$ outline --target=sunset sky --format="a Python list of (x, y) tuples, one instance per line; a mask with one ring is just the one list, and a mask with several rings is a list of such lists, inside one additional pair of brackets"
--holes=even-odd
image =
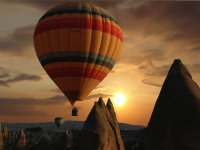
[[(120, 58), (111, 72), (90, 94), (84, 101), (74, 103), (79, 110), (79, 117), (71, 117), (71, 111), (72, 107), (66, 98), (46, 73), (39, 62), (34, 49), (33, 38), (34, 29), (38, 21), (43, 14), (51, 8), (58, 5), (69, 1), (52, 1), (28, 0), (26, 1), (4, 0), (0, 2), (0, 122), (47, 122), (54, 121), (54, 117), (62, 117), (66, 120), (80, 120), (84, 121), (93, 106), (95, 101), (101, 96), (106, 104), (108, 98), (112, 99), (117, 117), (119, 122), (138, 125), (147, 125), (166, 75), (174, 59), (181, 59), (182, 63), (187, 67), (196, 83), (200, 86), (200, 2), (178, 1), (142, 1), (138, 0), (112, 1), (86, 1), (97, 5), (109, 11), (118, 21), (123, 33), (123, 46)], [(114, 98), (117, 93), (121, 93), (125, 95), (126, 99), (123, 105), (119, 106), (115, 103)]]

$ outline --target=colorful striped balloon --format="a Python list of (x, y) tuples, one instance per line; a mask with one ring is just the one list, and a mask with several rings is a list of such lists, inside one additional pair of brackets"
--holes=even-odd
[(64, 4), (55, 7), (46, 12), (39, 20), (34, 33), (34, 44), (37, 56), (42, 66), (50, 77), (65, 95), (72, 105), (77, 101), (84, 100), (89, 93), (104, 79), (111, 70), (115, 64), (117, 59), (118, 59), (122, 49), (122, 32), (116, 20), (109, 12), (98, 6), (83, 2), (72, 2)]

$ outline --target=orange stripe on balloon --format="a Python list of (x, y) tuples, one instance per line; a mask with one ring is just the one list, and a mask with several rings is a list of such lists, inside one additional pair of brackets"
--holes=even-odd
[(93, 19), (92, 22), (90, 19), (86, 18), (64, 18), (60, 19), (55, 19), (39, 24), (38, 25), (35, 30), (34, 37), (43, 32), (52, 30), (57, 29), (70, 28), (87, 29), (95, 30), (100, 31), (111, 34), (112, 35), (120, 39), (121, 42), (122, 40), (122, 34), (121, 30), (114, 25), (109, 24), (111, 23), (105, 22), (101, 22), (103, 21)]

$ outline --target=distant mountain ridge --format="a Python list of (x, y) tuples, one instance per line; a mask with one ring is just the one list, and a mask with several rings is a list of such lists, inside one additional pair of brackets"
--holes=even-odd
[[(31, 128), (40, 127), (44, 130), (49, 130), (66, 131), (66, 130), (69, 131), (72, 129), (77, 130), (81, 130), (84, 124), (84, 121), (78, 121), (66, 120), (68, 121), (64, 121), (63, 125), (58, 129), (54, 122), (48, 122), (32, 123), (15, 123), (1, 122), (2, 128), (5, 124), (8, 129), (8, 131), (20, 130), (22, 129)], [(119, 123), (119, 126), (120, 130), (137, 130), (142, 129), (147, 127), (140, 125), (134, 125), (123, 123)]]

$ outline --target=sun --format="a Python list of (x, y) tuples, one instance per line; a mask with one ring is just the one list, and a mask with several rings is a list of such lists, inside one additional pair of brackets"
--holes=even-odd
[(114, 98), (114, 101), (116, 105), (121, 106), (124, 104), (125, 100), (126, 97), (122, 94), (121, 93), (117, 93)]

